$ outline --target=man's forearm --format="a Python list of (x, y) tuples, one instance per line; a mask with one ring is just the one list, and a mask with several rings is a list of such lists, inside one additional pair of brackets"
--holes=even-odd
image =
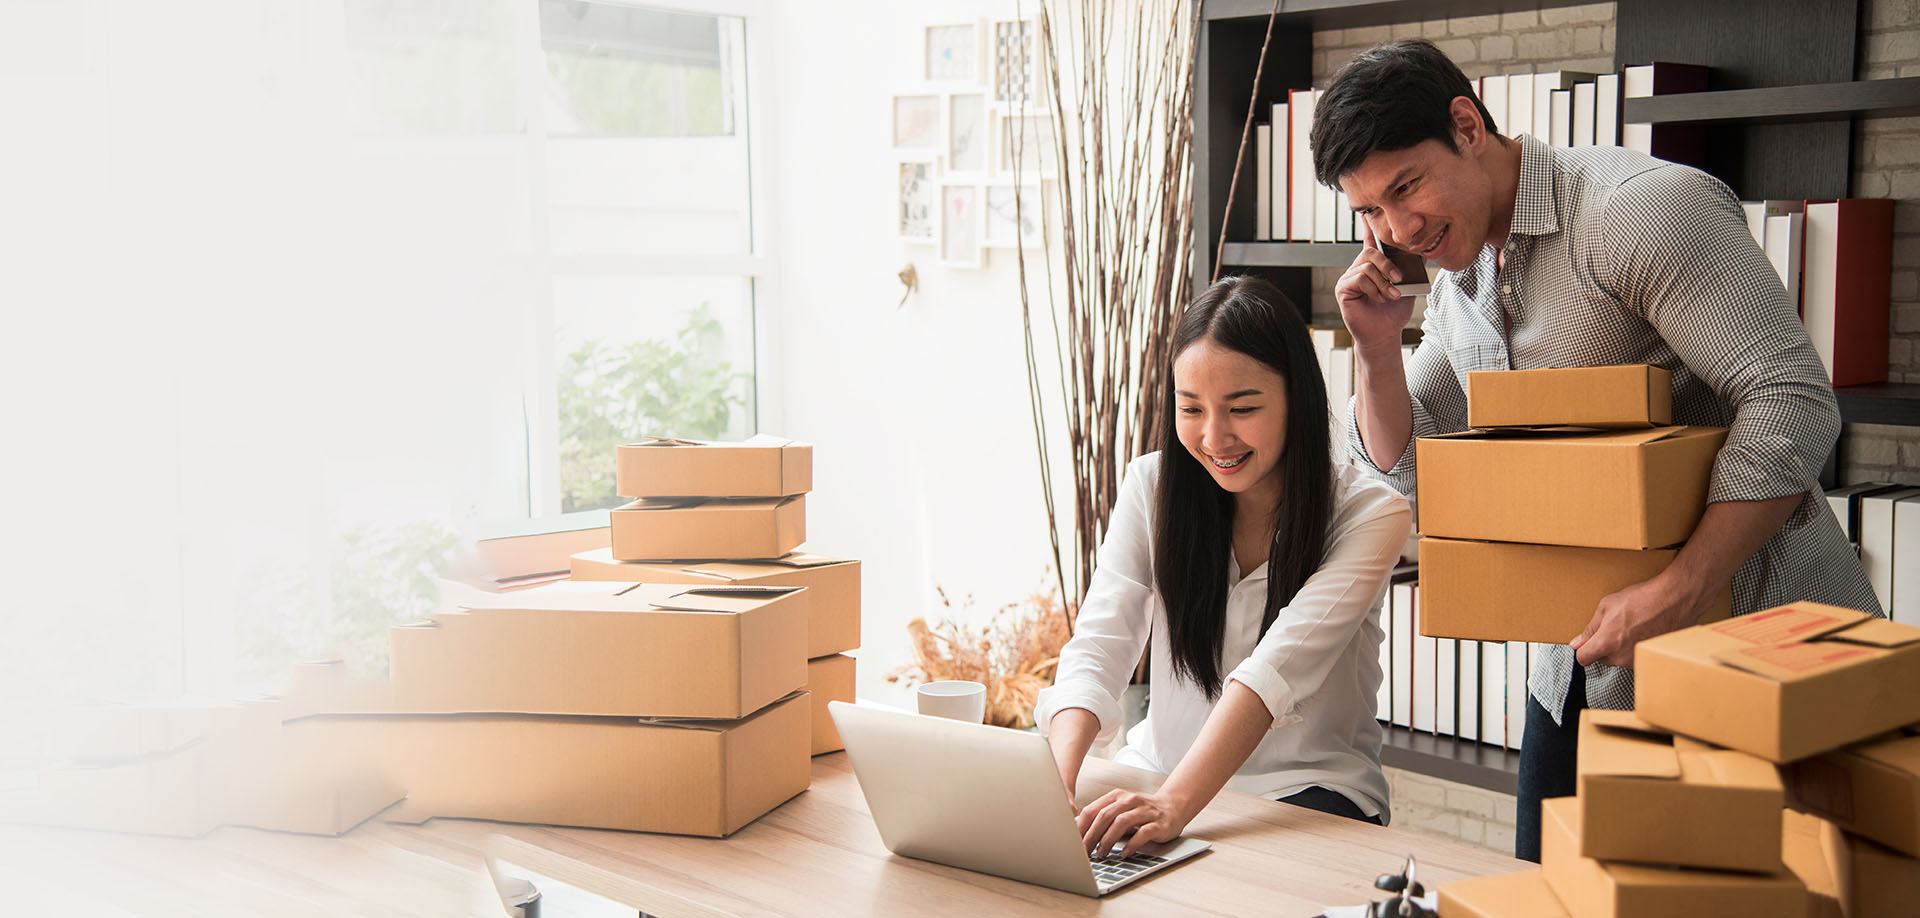
[(1401, 350), (1397, 343), (1375, 350), (1356, 347), (1356, 391), (1355, 420), (1364, 448), (1373, 464), (1382, 471), (1391, 470), (1398, 462), (1412, 433), (1412, 413)]
[(1775, 535), (1805, 496), (1791, 495), (1785, 497), (1756, 501), (1727, 501), (1708, 504), (1692, 536), (1675, 559), (1661, 575), (1692, 600), (1696, 614), (1704, 611), (1731, 579), (1735, 571), (1769, 539)]

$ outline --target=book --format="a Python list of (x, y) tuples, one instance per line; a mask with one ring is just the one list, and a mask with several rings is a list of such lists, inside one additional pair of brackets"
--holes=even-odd
[(1437, 638), (1435, 642), (1436, 667), (1435, 671), (1436, 703), (1435, 732), (1441, 735), (1458, 735), (1458, 641), (1450, 638)]
[(1437, 638), (1421, 635), (1418, 582), (1396, 585), (1395, 589), (1404, 589), (1404, 597), (1415, 623), (1414, 642), (1412, 658), (1412, 729), (1430, 733), (1435, 731), (1437, 691), (1435, 674), (1437, 665)]
[(1561, 147), (1569, 147), (1573, 145), (1572, 129), (1572, 95), (1570, 90), (1556, 90), (1549, 94), (1549, 121), (1547, 139), (1552, 146)]
[(1507, 644), (1482, 642), (1480, 667), (1481, 677), (1481, 700), (1480, 741), (1498, 746), (1505, 746), (1507, 737), (1506, 722), (1506, 662)]
[(1508, 78), (1504, 75), (1495, 75), (1482, 78), (1482, 102), (1495, 124), (1496, 132), (1511, 137), (1516, 135), (1508, 121), (1507, 101), (1508, 95)]
[[(1702, 167), (1705, 157), (1705, 131), (1699, 125), (1623, 123), (1621, 127), (1621, 145), (1668, 161)], [(1621, 94), (1624, 99), (1702, 91), (1708, 89), (1708, 68), (1698, 65), (1663, 62), (1624, 67), (1621, 76)]]
[(1391, 715), (1391, 723), (1403, 727), (1412, 727), (1413, 693), (1413, 644), (1415, 635), (1410, 589), (1407, 584), (1395, 583), (1390, 586), (1388, 604), (1391, 611), (1392, 627), (1387, 636), (1391, 646), (1393, 693)]
[(1272, 124), (1257, 124), (1255, 128), (1256, 222), (1254, 238), (1263, 241), (1274, 238), (1272, 219), (1273, 189)]
[(1355, 224), (1349, 198), (1344, 190), (1335, 191), (1334, 217), (1335, 225), (1334, 237), (1336, 242), (1350, 242), (1359, 241), (1355, 235)]
[(1571, 129), (1572, 145), (1578, 147), (1595, 145), (1596, 93), (1596, 84), (1592, 82), (1581, 82), (1575, 84), (1572, 89)]
[(1887, 610), (1894, 621), (1904, 624), (1920, 626), (1920, 498), (1909, 498), (1897, 502), (1894, 507), (1894, 542), (1896, 549), (1893, 559), (1892, 582), (1892, 606)]
[(1765, 223), (1766, 215), (1764, 202), (1750, 202), (1742, 201), (1741, 205), (1750, 232), (1756, 243), (1765, 247)]
[[(1920, 542), (1902, 546), (1897, 543), (1895, 521), (1896, 504), (1920, 498), (1920, 488), (1907, 487), (1867, 494), (1860, 497), (1858, 526), (1860, 557), (1870, 583), (1883, 610), (1892, 611), (1896, 600), (1895, 572), (1898, 552), (1920, 556)], [(1908, 588), (1920, 592), (1920, 582), (1910, 582)]]
[[(1334, 189), (1313, 180), (1311, 168), (1308, 168), (1309, 180), (1312, 184), (1314, 193), (1313, 210), (1313, 240), (1320, 242), (1335, 242), (1335, 214), (1336, 202)], [(1316, 106), (1324, 90), (1314, 90), (1314, 98)]]
[(1790, 302), (1797, 313), (1801, 311), (1802, 298), (1801, 291), (1804, 242), (1804, 214), (1791, 213), (1763, 217), (1763, 250), (1779, 276)]
[(1481, 711), (1479, 696), (1481, 685), (1480, 662), (1482, 655), (1481, 641), (1461, 640), (1458, 645), (1457, 680), (1457, 704), (1456, 735), (1465, 740), (1478, 740)]
[(1347, 454), (1347, 435), (1345, 423), (1348, 403), (1354, 394), (1355, 386), (1355, 356), (1351, 346), (1332, 348), (1328, 368), (1328, 392), (1330, 415), (1330, 443), (1332, 456), (1336, 464), (1342, 464)]
[(1534, 116), (1534, 74), (1508, 74), (1507, 117), (1511, 135), (1517, 137), (1523, 133), (1532, 135), (1539, 139), (1545, 140), (1536, 128)]
[(1605, 146), (1619, 146), (1619, 120), (1621, 93), (1620, 88), (1620, 75), (1616, 73), (1598, 75), (1595, 79), (1595, 113), (1594, 144)]
[(1825, 496), (1841, 530), (1849, 542), (1859, 542), (1858, 511), (1863, 498), (1874, 493), (1893, 490), (1902, 486), (1884, 482), (1867, 482), (1826, 490)]
[[(1552, 93), (1562, 91), (1568, 92), (1569, 120), (1571, 116), (1571, 92), (1574, 86), (1583, 81), (1591, 81), (1596, 77), (1593, 73), (1569, 70), (1556, 70), (1534, 74), (1532, 79), (1534, 96), (1533, 107), (1537, 136), (1544, 140), (1551, 136), (1552, 122)], [(1571, 145), (1570, 139), (1567, 144), (1554, 145)]]
[(1267, 238), (1282, 241), (1290, 239), (1289, 222), (1290, 218), (1292, 151), (1290, 135), (1290, 106), (1283, 102), (1272, 105), (1270, 125), (1273, 131), (1270, 149), (1272, 160), (1269, 166), (1271, 176), (1270, 197), (1271, 231)]
[(1802, 273), (1802, 317), (1810, 338), (1835, 387), (1885, 381), (1887, 373), (1891, 270), (1893, 201), (1888, 199), (1844, 199), (1824, 202), (1808, 202), (1805, 209), (1804, 262)]
[(1289, 181), (1290, 189), (1288, 239), (1297, 242), (1313, 241), (1315, 188), (1310, 141), (1310, 133), (1314, 110), (1314, 90), (1300, 89), (1289, 92), (1288, 116), (1289, 120)]
[(1528, 677), (1530, 670), (1531, 644), (1510, 642), (1507, 645), (1505, 693), (1507, 728), (1506, 744), (1508, 748), (1517, 749), (1523, 744), (1528, 694)]

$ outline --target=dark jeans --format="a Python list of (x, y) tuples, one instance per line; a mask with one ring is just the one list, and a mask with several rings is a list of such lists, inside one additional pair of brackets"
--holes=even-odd
[(1525, 731), (1521, 749), (1516, 806), (1515, 857), (1536, 863), (1540, 861), (1541, 803), (1543, 799), (1574, 795), (1576, 788), (1576, 765), (1579, 711), (1587, 707), (1584, 668), (1576, 665), (1560, 723), (1556, 724), (1546, 709), (1531, 696), (1527, 700)]
[(1316, 785), (1279, 800), (1280, 802), (1378, 825), (1383, 824), (1378, 816), (1367, 816), (1348, 798), (1336, 791)]

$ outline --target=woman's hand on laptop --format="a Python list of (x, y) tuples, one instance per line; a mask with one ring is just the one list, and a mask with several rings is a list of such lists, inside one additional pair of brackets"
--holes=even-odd
[(1198, 810), (1189, 811), (1166, 797), (1115, 789), (1103, 795), (1081, 810), (1076, 820), (1089, 856), (1108, 856), (1114, 847), (1124, 842), (1123, 857), (1131, 857), (1148, 843), (1171, 841), (1177, 839)]

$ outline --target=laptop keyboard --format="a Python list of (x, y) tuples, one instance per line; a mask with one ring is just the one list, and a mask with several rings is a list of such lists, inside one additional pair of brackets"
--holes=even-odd
[(1105, 888), (1127, 879), (1153, 867), (1166, 862), (1164, 858), (1143, 854), (1137, 854), (1129, 858), (1113, 857), (1088, 859), (1098, 886)]

